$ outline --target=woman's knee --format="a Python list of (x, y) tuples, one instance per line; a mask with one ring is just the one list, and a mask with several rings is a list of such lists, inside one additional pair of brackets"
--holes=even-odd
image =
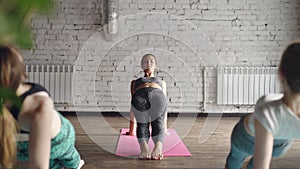
[(239, 169), (243, 166), (245, 158), (240, 156), (235, 156), (234, 154), (230, 153), (227, 158), (226, 160), (226, 164), (225, 165), (227, 169)]

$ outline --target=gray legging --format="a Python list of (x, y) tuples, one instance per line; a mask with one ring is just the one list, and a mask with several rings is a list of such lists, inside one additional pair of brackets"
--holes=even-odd
[(146, 87), (148, 88), (143, 88), (136, 91), (132, 97), (131, 103), (134, 114), (137, 121), (137, 136), (139, 141), (144, 141), (148, 142), (148, 141), (150, 137), (149, 125), (151, 122), (152, 131), (151, 135), (154, 143), (161, 141), (163, 142), (164, 136), (164, 120), (167, 107), (167, 99), (165, 95), (162, 90), (156, 88)]

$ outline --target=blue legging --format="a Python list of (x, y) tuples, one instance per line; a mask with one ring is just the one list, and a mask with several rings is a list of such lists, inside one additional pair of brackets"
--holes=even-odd
[[(226, 168), (229, 169), (240, 169), (243, 165), (245, 159), (249, 156), (253, 156), (254, 152), (254, 148), (255, 138), (247, 133), (243, 124), (245, 116), (240, 119), (240, 120), (236, 125), (233, 130), (231, 137), (231, 149), (229, 154), (226, 160)], [(293, 141), (291, 140), (274, 140), (273, 148), (272, 157), (278, 157), (284, 154), (291, 146)], [(249, 162), (247, 166), (247, 169), (252, 169), (253, 167), (253, 157), (252, 157)]]
[(143, 88), (136, 91), (132, 97), (131, 103), (134, 114), (137, 121), (137, 137), (139, 141), (144, 141), (148, 142), (148, 141), (150, 137), (149, 125), (151, 122), (152, 132), (151, 134), (153, 142), (155, 143), (159, 141), (163, 142), (164, 136), (164, 120), (167, 107), (167, 99), (165, 95), (162, 90), (156, 88), (146, 87), (148, 88)]

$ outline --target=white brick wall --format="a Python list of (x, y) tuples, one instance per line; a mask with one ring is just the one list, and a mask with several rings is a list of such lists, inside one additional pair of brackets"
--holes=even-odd
[(206, 0), (119, 0), (120, 27), (118, 36), (112, 41), (105, 39), (102, 20), (103, 5), (101, 0), (90, 0), (86, 1), (74, 0), (57, 0), (57, 8), (52, 15), (46, 18), (37, 14), (32, 20), (32, 29), (34, 33), (35, 47), (29, 51), (24, 51), (26, 62), (34, 63), (69, 64), (76, 64), (75, 82), (73, 88), (75, 105), (78, 110), (103, 111), (128, 111), (130, 104), (130, 81), (135, 77), (140, 75), (140, 60), (142, 55), (146, 53), (154, 53), (157, 57), (160, 70), (157, 75), (167, 81), (169, 104), (169, 111), (178, 112), (243, 112), (252, 111), (252, 107), (221, 107), (216, 105), (216, 75), (214, 71), (214, 65), (276, 65), (284, 48), (290, 41), (299, 37), (299, 3), (295, 0)]

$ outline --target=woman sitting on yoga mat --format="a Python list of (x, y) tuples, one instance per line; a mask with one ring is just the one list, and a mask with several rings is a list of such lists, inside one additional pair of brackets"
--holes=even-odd
[(291, 146), (294, 138), (300, 138), (300, 78), (300, 40), (289, 45), (283, 53), (279, 68), (279, 74), (283, 89), (283, 94), (269, 94), (262, 97), (257, 101), (254, 114), (242, 117), (238, 123), (234, 128), (231, 137), (231, 148), (230, 153), (227, 158), (226, 165), (226, 169), (240, 169), (243, 165), (245, 157), (254, 155), (250, 160), (246, 167), (249, 169), (253, 168), (258, 169), (269, 169), (270, 163), (272, 157), (278, 157), (286, 153)]
[(25, 76), (23, 59), (19, 51), (15, 48), (9, 45), (0, 45), (0, 87), (5, 90), (15, 92), (15, 95), (19, 97), (22, 103), (22, 106), (14, 106), (7, 101), (6, 96), (1, 95), (0, 102), (2, 108), (0, 111), (0, 128), (1, 132), (0, 139), (0, 158), (1, 166), (7, 169), (12, 168), (16, 159), (22, 161), (29, 161), (29, 168), (52, 169), (62, 169), (63, 167), (72, 168), (81, 168), (84, 163), (75, 147), (75, 132), (71, 123), (56, 111), (54, 109), (54, 104), (45, 88), (37, 84), (24, 82)]
[[(135, 129), (135, 123), (134, 116), (137, 124), (136, 132), (141, 152), (140, 159), (149, 159), (160, 160), (163, 158), (162, 151), (162, 147), (164, 138), (164, 134), (167, 127), (166, 124), (167, 108), (166, 87), (166, 83), (158, 78), (154, 77), (154, 71), (156, 67), (156, 61), (155, 57), (151, 54), (147, 54), (142, 57), (141, 65), (144, 72), (144, 77), (139, 78), (131, 82), (131, 93), (132, 95), (130, 117), (130, 130), (128, 134), (134, 135)], [(150, 131), (149, 127), (151, 123), (151, 128), (152, 130), (151, 135), (154, 143), (154, 147), (152, 153), (150, 151), (148, 146), (148, 142), (150, 137)]]

